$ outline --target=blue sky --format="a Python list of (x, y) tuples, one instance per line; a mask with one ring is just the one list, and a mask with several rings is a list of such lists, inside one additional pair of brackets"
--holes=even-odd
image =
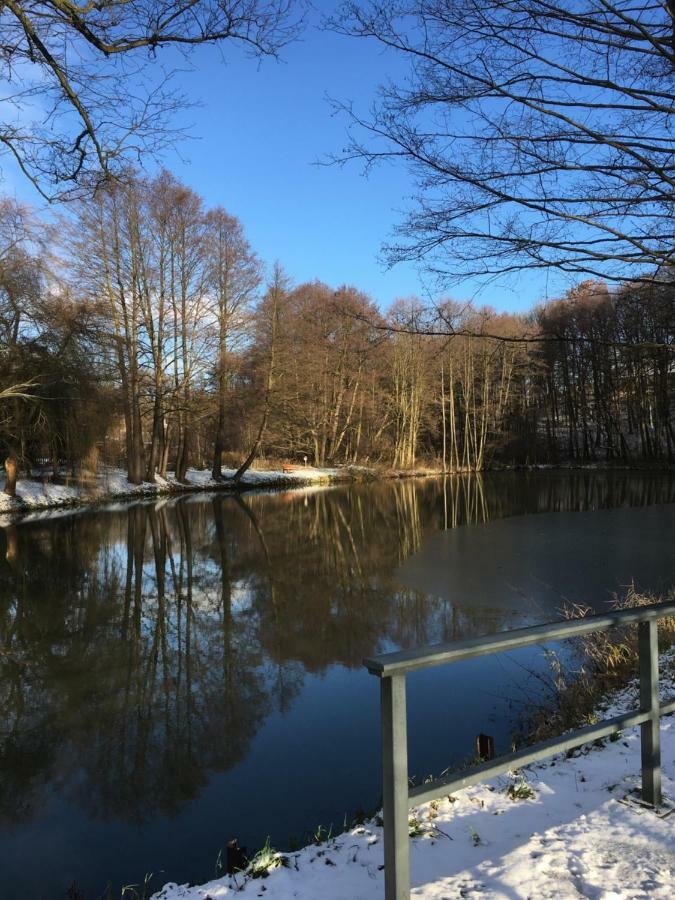
[[(401, 78), (406, 72), (404, 61), (382, 51), (376, 44), (347, 38), (316, 28), (320, 15), (313, 11), (302, 39), (284, 49), (281, 62), (253, 60), (231, 45), (198, 48), (191, 58), (191, 69), (181, 74), (181, 88), (198, 106), (180, 114), (176, 124), (188, 126), (192, 138), (167, 151), (162, 163), (206, 198), (207, 205), (221, 205), (241, 219), (251, 243), (268, 265), (278, 259), (295, 282), (318, 278), (333, 286), (349, 283), (368, 293), (383, 307), (402, 295), (437, 296), (438, 292), (412, 264), (400, 264), (387, 271), (380, 257), (380, 249), (411, 200), (415, 187), (404, 168), (391, 165), (380, 166), (365, 177), (358, 162), (342, 167), (316, 165), (317, 161), (339, 152), (346, 144), (346, 119), (332, 114), (328, 96), (353, 103), (365, 112), (379, 84), (388, 77)], [(502, 310), (524, 310), (543, 297), (547, 289), (545, 277), (526, 273), (517, 279), (488, 285), (479, 292), (480, 285), (470, 281), (443, 292), (461, 300), (471, 297)], [(36, 197), (4, 160), (5, 189), (37, 205)], [(321, 4), (326, 11), (333, 5), (327, 0)]]

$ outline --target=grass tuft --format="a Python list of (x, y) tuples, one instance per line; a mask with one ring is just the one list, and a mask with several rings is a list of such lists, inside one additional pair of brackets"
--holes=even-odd
[(513, 801), (526, 800), (535, 798), (536, 795), (534, 791), (521, 775), (517, 779), (509, 784), (506, 790), (506, 796)]
[(422, 836), (426, 831), (424, 823), (419, 819), (416, 812), (413, 812), (409, 817), (409, 836), (412, 838)]
[(245, 873), (247, 877), (254, 878), (264, 878), (277, 868), (287, 864), (286, 858), (282, 854), (271, 847), (269, 835), (264, 845), (255, 855), (249, 864)]

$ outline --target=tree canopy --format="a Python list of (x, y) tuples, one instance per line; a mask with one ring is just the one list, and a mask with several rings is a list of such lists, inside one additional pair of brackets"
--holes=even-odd
[(675, 3), (652, 0), (412, 0), (346, 2), (330, 25), (342, 33), (375, 41), (409, 60), (409, 78), (383, 87), (368, 116), (343, 104), (352, 121), (352, 142), (341, 159), (405, 161), (416, 178), (417, 200), (388, 249), (390, 260), (421, 259), (446, 281), (552, 267), (566, 272), (618, 280), (673, 273), (673, 209), (675, 178), (672, 145), (675, 62)]
[(0, 120), (0, 150), (13, 157), (24, 174), (45, 199), (69, 199), (123, 171), (131, 163), (152, 155), (177, 135), (171, 124), (171, 114), (186, 101), (171, 85), (176, 61), (165, 68), (157, 63), (161, 51), (172, 46), (185, 53), (199, 44), (238, 43), (255, 56), (272, 56), (297, 33), (299, 19), (293, 15), (293, 0), (179, 0), (113, 0), (79, 3), (68, 0), (5, 0), (0, 6), (0, 78), (4, 84), (5, 113)]

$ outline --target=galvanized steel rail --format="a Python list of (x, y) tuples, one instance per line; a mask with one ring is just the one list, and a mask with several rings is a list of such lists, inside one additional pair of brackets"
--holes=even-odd
[[(380, 677), (385, 881), (385, 900), (408, 900), (410, 890), (408, 817), (410, 807), (503, 773), (516, 766), (523, 766), (559, 752), (567, 751), (633, 726), (641, 725), (642, 800), (657, 808), (662, 804), (659, 717), (675, 712), (675, 699), (659, 705), (657, 624), (659, 619), (675, 615), (675, 601), (515, 630), (488, 636), (391, 653), (365, 659), (364, 664), (371, 673)], [(406, 675), (412, 671), (547, 642), (573, 638), (630, 624), (638, 624), (639, 647), (640, 709), (566, 734), (410, 789), (407, 763)]]

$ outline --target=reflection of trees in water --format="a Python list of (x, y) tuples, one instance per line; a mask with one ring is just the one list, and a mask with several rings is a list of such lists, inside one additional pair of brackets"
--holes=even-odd
[(490, 519), (484, 491), (484, 482), (482, 473), (477, 473), (473, 476), (456, 476), (444, 477), (442, 484), (443, 508), (443, 529), (455, 528), (463, 524), (476, 524), (486, 522)]
[(109, 611), (95, 574), (89, 576), (87, 569), (101, 542), (101, 531), (96, 520), (83, 532), (78, 516), (61, 520), (56, 530), (50, 522), (31, 526), (29, 542), (25, 541), (27, 528), (17, 528), (12, 565), (1, 570), (0, 585), (0, 766), (0, 819), (18, 820), (30, 817), (33, 807), (39, 803), (39, 792), (48, 775), (68, 724), (59, 696), (61, 684), (72, 682), (73, 656), (90, 652), (90, 643), (81, 637), (88, 620), (95, 619), (95, 627), (105, 622)]
[(507, 515), (562, 509), (583, 509), (675, 501), (675, 481), (669, 477), (615, 473), (572, 472), (552, 475), (539, 473), (399, 481), (293, 494), (198, 497), (20, 525), (0, 538), (0, 821), (29, 820), (47, 785), (58, 785), (93, 814), (138, 819), (176, 810), (198, 793), (212, 771), (224, 771), (245, 758), (250, 741), (272, 711), (285, 711), (297, 696), (306, 672), (321, 671), (336, 663), (357, 669), (363, 657), (391, 645), (409, 646), (460, 637), (489, 628), (509, 627), (503, 611), (456, 609), (451, 602), (403, 588), (396, 580), (396, 568), (422, 545), (426, 533)]
[[(224, 770), (243, 758), (251, 738), (270, 709), (267, 672), (259, 650), (254, 619), (233, 610), (229, 570), (227, 532), (202, 507), (179, 503), (171, 509), (136, 506), (128, 511), (125, 543), (87, 540), (93, 516), (71, 520), (79, 539), (70, 541), (70, 527), (59, 522), (44, 534), (29, 526), (20, 534), (19, 551), (25, 560), (11, 579), (3, 577), (0, 592), (0, 705), (0, 767), (8, 783), (0, 786), (0, 816), (17, 820), (17, 796), (29, 798), (48, 780), (62, 785), (94, 813), (143, 819), (158, 809), (174, 811), (197, 792), (211, 770)], [(55, 565), (42, 565), (58, 556), (65, 578), (52, 577)], [(25, 801), (23, 810), (29, 816), (31, 800)]]
[(468, 524), (482, 524), (498, 518), (543, 512), (582, 511), (675, 502), (675, 475), (658, 471), (657, 473), (614, 470), (596, 471), (588, 470), (512, 472), (449, 476), (443, 479), (429, 479), (421, 484), (419, 502), (423, 509), (422, 525), (428, 525), (426, 514), (430, 510), (438, 511), (432, 522), (436, 528), (446, 529)]
[(585, 470), (571, 470), (551, 472), (515, 472), (483, 476), (490, 518), (539, 512), (580, 511), (675, 502), (675, 476), (671, 473), (657, 473), (614, 470), (601, 471)]
[(247, 507), (253, 531), (264, 544), (266, 565), (263, 573), (251, 581), (252, 600), (260, 617), (260, 639), (267, 655), (277, 662), (290, 659), (300, 662), (307, 671), (319, 671), (334, 663), (358, 667), (364, 655), (373, 652), (387, 632), (392, 596), (397, 589), (392, 573), (398, 564), (419, 546), (421, 537), (417, 489), (412, 481), (392, 485), (310, 493), (302, 497), (287, 495), (277, 500), (285, 505), (281, 510), (269, 502), (271, 498), (257, 495), (239, 501)]
[[(209, 771), (228, 769), (243, 758), (251, 739), (269, 711), (269, 678), (259, 651), (255, 622), (245, 611), (234, 610), (228, 534), (222, 520), (222, 504), (214, 500), (213, 514), (204, 504), (178, 503), (169, 510), (139, 507), (130, 520), (131, 547), (128, 552), (125, 598), (131, 598), (131, 610), (123, 616), (124, 680), (110, 694), (104, 717), (121, 726), (92, 758), (91, 781), (102, 767), (108, 774), (101, 788), (110, 794), (94, 800), (93, 806), (108, 813), (147, 815), (148, 803), (165, 811), (177, 810), (205, 784)], [(142, 562), (149, 543), (152, 548), (152, 564)]]

